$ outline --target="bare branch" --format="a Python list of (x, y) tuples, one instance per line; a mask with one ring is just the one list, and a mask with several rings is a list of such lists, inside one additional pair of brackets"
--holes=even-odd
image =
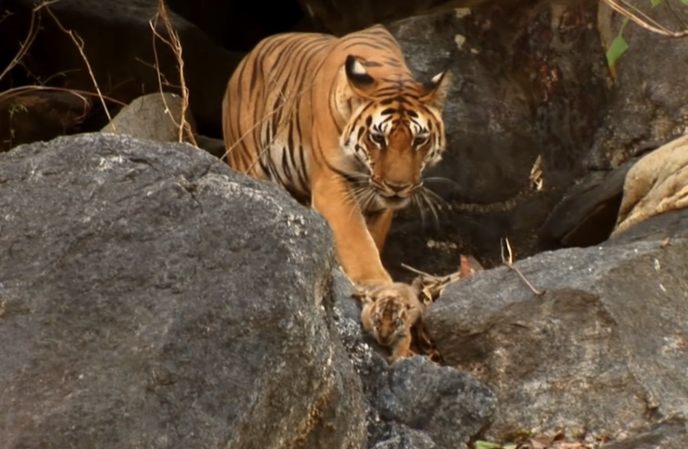
[[(539, 290), (534, 287), (526, 278), (518, 268), (513, 265), (513, 253), (508, 239), (503, 239), (501, 247), (501, 254), (502, 262), (509, 268), (517, 273), (522, 280), (536, 296), (540, 297), (546, 293), (546, 290)], [(505, 256), (504, 251), (505, 246), (509, 255)]]
[(50, 1), (46, 1), (39, 5), (34, 11), (36, 11), (41, 8), (45, 8), (47, 12), (53, 19), (58, 27), (72, 39), (87, 68), (89, 75), (98, 95), (98, 96), (108, 120), (111, 122), (112, 118), (105, 102), (105, 99), (101, 91), (91, 66), (84, 52), (84, 41), (72, 30), (67, 30), (53, 13), (49, 7), (47, 6), (60, 0), (52, 0)]
[(614, 10), (633, 21), (640, 26), (648, 30), (661, 35), (669, 37), (678, 38), (688, 36), (688, 30), (678, 31), (672, 31), (660, 24), (636, 7), (624, 0), (602, 0)]
[[(170, 115), (178, 129), (178, 141), (183, 143), (185, 133), (188, 140), (196, 147), (198, 146), (190, 124), (186, 119), (186, 115), (189, 105), (189, 91), (186, 85), (184, 71), (183, 49), (178, 34), (171, 24), (164, 0), (158, 0), (158, 10), (154, 18), (149, 21), (149, 24), (153, 33), (153, 49), (155, 61), (155, 67), (157, 74), (161, 94), (163, 93), (163, 85), (168, 84), (160, 70), (159, 62), (155, 39), (159, 39), (171, 49), (175, 57), (179, 74), (180, 84), (179, 88), (181, 92), (182, 101), (180, 119), (179, 124), (175, 121), (174, 117)], [(162, 21), (169, 39), (165, 38), (157, 31), (158, 19)], [(164, 96), (160, 95), (167, 111), (170, 111)]]

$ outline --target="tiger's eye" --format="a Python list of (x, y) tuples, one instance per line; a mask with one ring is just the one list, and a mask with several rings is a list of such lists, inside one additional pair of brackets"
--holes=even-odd
[(369, 136), (370, 140), (375, 143), (379, 144), (383, 144), (385, 141), (385, 137), (383, 134), (375, 133), (370, 133)]
[(413, 142), (413, 146), (416, 147), (420, 146), (424, 144), (428, 141), (428, 137), (426, 136), (419, 136), (415, 137)]

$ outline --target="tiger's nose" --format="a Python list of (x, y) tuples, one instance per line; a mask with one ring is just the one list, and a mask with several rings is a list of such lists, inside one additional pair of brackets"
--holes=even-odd
[(385, 182), (384, 184), (386, 188), (396, 194), (405, 193), (411, 192), (415, 188), (413, 183), (403, 183)]
[(405, 183), (387, 182), (385, 182), (385, 187), (386, 187), (390, 190), (395, 193), (399, 193), (407, 191), (412, 189), (414, 185), (409, 182)]

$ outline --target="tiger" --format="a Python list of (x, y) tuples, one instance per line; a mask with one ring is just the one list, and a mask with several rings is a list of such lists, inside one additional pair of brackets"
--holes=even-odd
[(230, 77), (222, 103), (222, 122), (226, 162), (235, 170), (258, 179), (270, 181), (282, 186), (299, 202), (314, 209), (324, 218), (332, 232), (337, 260), (353, 285), (385, 285), (394, 282), (380, 259), (394, 213), (424, 194), (422, 172), (440, 161), (446, 146), (445, 128), (442, 115), (451, 77), (451, 70), (444, 70), (424, 82), (415, 80), (407, 66), (399, 44), (384, 26), (378, 24), (340, 37), (326, 34), (298, 32), (277, 34), (263, 39), (242, 60)]
[(393, 283), (376, 287), (369, 290), (360, 290), (355, 294), (362, 302), (361, 321), (364, 330), (373, 336), (380, 345), (390, 348), (391, 353), (388, 360), (391, 364), (398, 360), (413, 355), (411, 348), (413, 338), (412, 327), (421, 325), (426, 312), (426, 305), (419, 301), (417, 290), (405, 283)]

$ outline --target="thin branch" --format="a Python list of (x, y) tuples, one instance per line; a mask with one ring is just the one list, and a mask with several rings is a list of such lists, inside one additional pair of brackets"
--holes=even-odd
[[(36, 13), (45, 5), (43, 4), (37, 7), (32, 11), (27, 36), (23, 42), (20, 42), (20, 48), (15, 56), (0, 74), (0, 80), (2, 80), (24, 57), (33, 43), (38, 33), (40, 26), (40, 15)], [(5, 16), (3, 20), (7, 18), (9, 16)]]
[[(86, 97), (91, 96), (98, 97), (97, 93), (75, 89), (71, 89), (60, 87), (33, 85), (22, 86), (11, 88), (0, 93), (0, 101), (6, 101), (22, 94), (26, 91), (54, 91), (70, 93), (80, 97)], [(113, 98), (107, 96), (103, 96), (104, 99), (117, 105), (125, 106), (126, 104)]]
[(633, 21), (640, 26), (648, 30), (661, 35), (669, 37), (678, 38), (688, 36), (688, 30), (678, 31), (672, 31), (660, 24), (643, 12), (634, 6), (623, 0), (602, 0), (614, 10)]
[[(501, 254), (502, 262), (509, 268), (517, 273), (522, 280), (530, 289), (535, 295), (539, 297), (545, 294), (547, 290), (539, 290), (534, 287), (526, 278), (518, 268), (513, 265), (513, 255), (511, 247), (508, 239), (503, 239), (501, 246)], [(508, 256), (505, 256), (504, 251), (505, 245), (508, 252)]]
[(435, 276), (417, 269), (405, 264), (406, 263), (401, 263), (401, 266), (406, 269), (414, 273), (422, 276), (431, 277), (437, 277)]
[[(44, 8), (53, 19), (60, 30), (69, 35), (76, 46), (87, 68), (89, 75), (98, 95), (98, 97), (101, 103), (105, 113), (108, 118), (109, 122), (112, 122), (112, 118), (106, 105), (104, 97), (101, 91), (87, 57), (84, 52), (84, 41), (72, 30), (67, 30), (53, 13), (49, 7)], [(53, 0), (42, 3), (39, 7), (43, 7), (60, 0)], [(113, 129), (115, 128), (113, 123)]]
[[(189, 91), (186, 85), (184, 71), (183, 49), (178, 34), (174, 29), (171, 24), (164, 0), (158, 0), (158, 10), (154, 18), (149, 21), (149, 24), (153, 33), (153, 49), (158, 80), (161, 93), (163, 93), (163, 81), (164, 75), (161, 74), (155, 39), (158, 38), (172, 50), (176, 60), (179, 74), (181, 95), (182, 101), (180, 119), (179, 123), (170, 115), (178, 130), (178, 138), (179, 142), (183, 142), (185, 132), (189, 141), (196, 147), (198, 146), (192, 131), (190, 124), (186, 119), (186, 115), (189, 105)], [(162, 21), (169, 39), (164, 38), (157, 30), (158, 18)], [(161, 96), (167, 112), (170, 111), (163, 94)]]

